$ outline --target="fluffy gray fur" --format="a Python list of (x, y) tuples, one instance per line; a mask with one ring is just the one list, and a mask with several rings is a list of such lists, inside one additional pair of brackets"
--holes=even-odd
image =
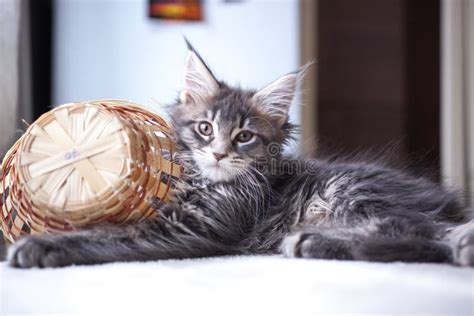
[(134, 225), (122, 226), (102, 226), (83, 231), (62, 234), (26, 237), (9, 248), (8, 260), (11, 266), (23, 268), (65, 266), (75, 264), (93, 264), (117, 261), (136, 261), (242, 254), (282, 254), (288, 257), (296, 257), (371, 261), (446, 262), (469, 266), (474, 266), (474, 222), (455, 194), (428, 180), (386, 167), (381, 163), (306, 160), (283, 156), (279, 150), (291, 137), (295, 127), (288, 122), (288, 110), (304, 71), (298, 71), (284, 76), (259, 91), (237, 89), (217, 80), (193, 48), (189, 45), (184, 84), (179, 101), (169, 109), (180, 150), (180, 159), (186, 170), (172, 201), (159, 210), (160, 216)]

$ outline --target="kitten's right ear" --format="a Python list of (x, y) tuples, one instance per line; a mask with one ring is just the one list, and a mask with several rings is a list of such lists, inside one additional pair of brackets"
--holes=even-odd
[(185, 38), (189, 51), (186, 59), (184, 81), (184, 86), (182, 91), (180, 97), (182, 103), (192, 103), (196, 104), (215, 94), (218, 90), (219, 84), (205, 63), (200, 56)]
[(283, 76), (268, 85), (259, 91), (255, 93), (252, 99), (258, 108), (282, 125), (288, 120), (288, 115), (289, 109), (297, 92), (297, 88), (312, 63), (308, 63), (295, 72)]

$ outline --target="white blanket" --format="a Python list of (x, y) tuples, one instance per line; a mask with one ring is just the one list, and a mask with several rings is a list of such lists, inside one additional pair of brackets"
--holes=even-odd
[(252, 257), (227, 257), (176, 261), (172, 260), (142, 263), (120, 263), (92, 266), (79, 266), (56, 269), (38, 269), (26, 270), (12, 269), (4, 263), (0, 263), (0, 316), (18, 315), (203, 315), (352, 315), (356, 314), (413, 315), (474, 315), (474, 269), (432, 264), (409, 264), (397, 263), (387, 264), (317, 260), (287, 259), (276, 256), (268, 257), (256, 256)]

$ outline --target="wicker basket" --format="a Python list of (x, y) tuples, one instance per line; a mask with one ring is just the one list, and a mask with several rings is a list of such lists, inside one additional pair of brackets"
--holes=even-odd
[(0, 194), (1, 218), (1, 228), (6, 239), (12, 242), (26, 234), (68, 231), (105, 221), (115, 223), (136, 222), (157, 214), (157, 210), (163, 202), (167, 202), (173, 182), (181, 175), (181, 168), (174, 160), (174, 145), (169, 137), (170, 128), (162, 118), (131, 102), (119, 100), (99, 100), (88, 102), (67, 104), (56, 108), (40, 117), (17, 142), (6, 155), (2, 164)]

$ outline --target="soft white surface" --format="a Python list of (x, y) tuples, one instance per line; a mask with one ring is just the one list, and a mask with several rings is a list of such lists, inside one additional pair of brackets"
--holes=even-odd
[(293, 259), (274, 257), (228, 257), (205, 259), (140, 263), (119, 263), (95, 266), (37, 270), (18, 270), (7, 267), (5, 263), (0, 264), (1, 296), (0, 315), (69, 315), (74, 314), (97, 315), (317, 315), (339, 314), (347, 315), (361, 314), (406, 315), (474, 315), (474, 269), (430, 264), (386, 264)]

